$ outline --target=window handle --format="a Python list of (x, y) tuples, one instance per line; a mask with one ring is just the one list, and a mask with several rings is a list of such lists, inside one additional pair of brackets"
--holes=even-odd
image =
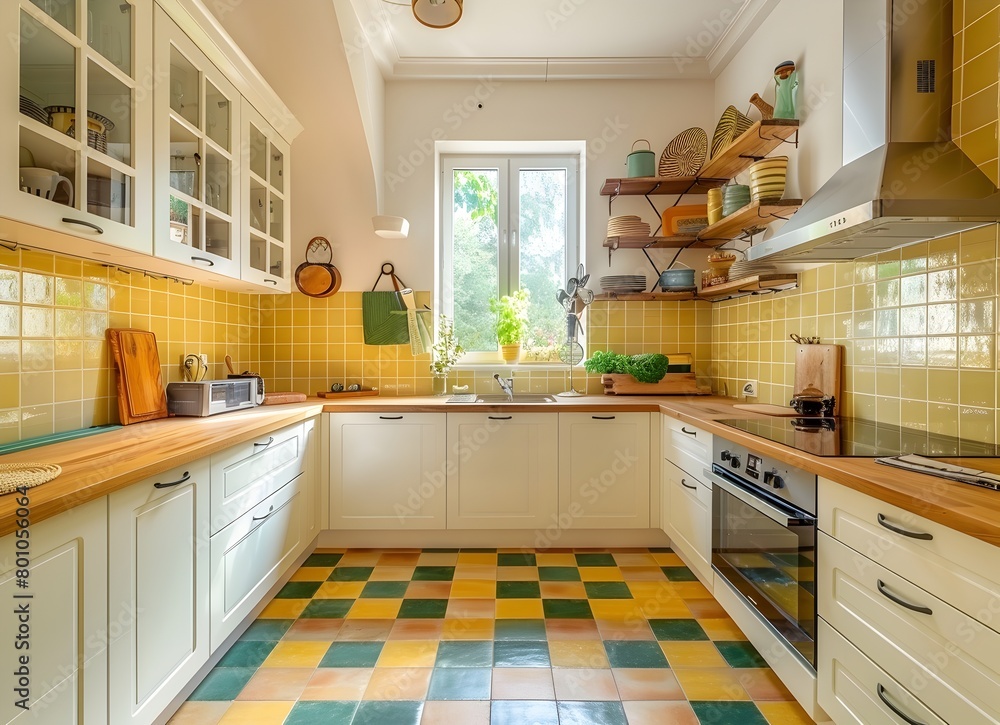
[(517, 234), (518, 234), (517, 230), (512, 230), (511, 233), (511, 246), (516, 248), (517, 244)]

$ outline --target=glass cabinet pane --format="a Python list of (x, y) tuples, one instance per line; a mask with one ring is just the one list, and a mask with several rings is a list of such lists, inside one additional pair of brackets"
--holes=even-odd
[(279, 192), (283, 192), (284, 156), (273, 144), (270, 147), (271, 150), (269, 183)]
[(234, 246), (232, 242), (231, 226), (229, 222), (214, 216), (209, 212), (206, 216), (205, 251), (227, 259), (233, 259)]
[(34, 5), (40, 8), (47, 14), (72, 33), (76, 34), (77, 21), (76, 20), (76, 2), (64, 0), (30, 0)]
[(253, 124), (250, 124), (249, 153), (251, 171), (261, 179), (267, 181), (267, 153), (268, 143), (266, 138), (263, 133), (256, 128)]
[[(87, 44), (125, 73), (131, 74), (133, 24), (132, 4), (123, 0), (88, 0), (87, 17)], [(64, 4), (69, 5), (65, 0), (59, 0)]]
[(169, 237), (172, 241), (190, 246), (195, 249), (201, 249), (200, 216), (200, 210), (181, 198), (171, 195), (169, 207)]
[(268, 214), (266, 208), (266, 191), (263, 186), (251, 179), (250, 189), (249, 210), (249, 219), (252, 227), (257, 230), (263, 233), (267, 233), (267, 224)]
[(275, 195), (271, 195), (270, 204), (270, 211), (269, 232), (270, 236), (279, 241), (283, 241), (284, 237), (283, 220), (284, 217), (283, 200)]
[(205, 200), (209, 205), (226, 214), (230, 213), (230, 180), (231, 172), (229, 159), (210, 149), (206, 152), (205, 167), (206, 180), (205, 193)]
[[(75, 134), (76, 72), (76, 53), (73, 47), (22, 10), (20, 32), (20, 90), (19, 107), (20, 113), (44, 125), (51, 125), (61, 132)], [(53, 111), (59, 114), (53, 118)]]
[(91, 60), (88, 64), (88, 96), (87, 145), (126, 164), (132, 165), (132, 90)]
[(251, 234), (250, 241), (250, 264), (253, 269), (263, 272), (267, 272), (267, 244), (266, 240)]
[(171, 187), (176, 190), (196, 199), (201, 199), (201, 186), (200, 182), (201, 162), (198, 139), (183, 126), (171, 119), (170, 160), (170, 169), (169, 178)]
[(170, 107), (177, 114), (182, 117), (195, 127), (200, 128), (199, 72), (177, 48), (172, 46), (171, 50), (170, 73)]
[(95, 160), (90, 158), (87, 169), (87, 194), (86, 199), (87, 211), (122, 224), (129, 225), (133, 223), (133, 191), (134, 179)]
[(206, 80), (206, 131), (208, 138), (217, 144), (225, 151), (231, 151), (230, 139), (231, 113), (231, 103), (211, 82)]
[(278, 244), (270, 243), (270, 255), (268, 272), (277, 277), (282, 277), (284, 265), (284, 248)]

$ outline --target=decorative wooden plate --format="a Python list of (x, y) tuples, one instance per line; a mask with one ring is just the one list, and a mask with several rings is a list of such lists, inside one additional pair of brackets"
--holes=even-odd
[(726, 108), (721, 117), (713, 135), (710, 158), (715, 158), (738, 137), (753, 125), (753, 121), (735, 107), (731, 105)]
[(701, 128), (693, 127), (683, 131), (668, 143), (660, 158), (658, 172), (658, 176), (663, 177), (695, 176), (705, 162), (708, 146), (707, 133)]

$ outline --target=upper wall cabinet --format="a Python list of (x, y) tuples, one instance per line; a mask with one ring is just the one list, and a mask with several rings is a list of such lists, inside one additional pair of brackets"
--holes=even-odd
[(152, 3), (131, 0), (9, 0), (0, 4), (0, 28), (5, 38), (0, 77), (0, 137), (0, 215), (132, 251), (151, 252), (152, 152)]
[(230, 278), (240, 278), (241, 260), (239, 170), (241, 97), (235, 88), (164, 11), (157, 6), (154, 20), (156, 67), (164, 70), (164, 80), (155, 87), (154, 151), (155, 155), (154, 252), (156, 256), (191, 266), (199, 266)]

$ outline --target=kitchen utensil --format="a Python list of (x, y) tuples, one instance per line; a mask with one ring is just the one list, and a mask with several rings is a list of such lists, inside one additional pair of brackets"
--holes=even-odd
[(812, 344), (810, 345), (800, 345), (796, 348), (793, 393), (799, 393), (810, 387), (818, 388), (824, 395), (835, 398), (832, 415), (839, 415), (843, 353), (843, 345), (832, 345)]
[(557, 300), (561, 306), (565, 307), (565, 303), (570, 299), (570, 297), (565, 290), (561, 289), (557, 291)]
[(332, 245), (325, 237), (313, 237), (307, 246), (304, 262), (297, 267), (294, 276), (296, 286), (302, 293), (315, 298), (325, 298), (334, 295), (340, 288), (342, 281), (342, 277), (339, 271), (332, 263)]
[(167, 400), (159, 363), (155, 334), (144, 330), (108, 328), (106, 333), (117, 373), (118, 410), (122, 425), (168, 417)]
[(262, 405), (277, 405), (291, 403), (307, 402), (307, 395), (303, 393), (292, 392), (274, 392), (265, 394)]
[(790, 333), (789, 338), (798, 344), (804, 345), (811, 344), (820, 344), (820, 336), (806, 337), (802, 337), (794, 333)]
[(570, 278), (567, 282), (565, 289), (567, 295), (572, 298), (576, 295), (579, 284), (577, 278)]
[(680, 289), (687, 290), (695, 287), (694, 276), (696, 272), (692, 269), (669, 269), (663, 271), (659, 278), (658, 285), (665, 291), (679, 290)]
[[(639, 139), (633, 143), (631, 152), (627, 157), (627, 166), (628, 170), (627, 175), (630, 178), (645, 177), (651, 177), (655, 176), (655, 156), (647, 139)], [(635, 146), (640, 143), (647, 143), (647, 149), (635, 151)]]
[(705, 162), (708, 146), (707, 133), (701, 128), (693, 127), (683, 131), (668, 143), (660, 158), (658, 172), (659, 177), (695, 176)]
[(593, 301), (595, 296), (593, 291), (587, 288), (583, 288), (578, 290), (578, 298), (582, 301), (584, 305), (590, 305)]
[(20, 186), (21, 190), (35, 196), (63, 203), (71, 207), (74, 200), (74, 191), (72, 182), (67, 178), (60, 175), (57, 171), (36, 167), (19, 167)]
[(708, 226), (708, 210), (707, 205), (684, 205), (665, 208), (662, 214), (662, 226), (663, 234), (668, 236), (679, 235), (689, 235), (693, 236), (703, 229)]
[(804, 416), (813, 416), (817, 415), (832, 416), (835, 403), (835, 396), (825, 394), (816, 387), (810, 386), (794, 394), (789, 404), (795, 411)]
[(233, 360), (231, 356), (227, 354), (224, 358), (224, 361), (230, 375), (236, 375), (235, 370), (233, 366)]
[(710, 158), (715, 158), (736, 139), (753, 125), (752, 120), (743, 114), (731, 104), (724, 111), (713, 134)]

